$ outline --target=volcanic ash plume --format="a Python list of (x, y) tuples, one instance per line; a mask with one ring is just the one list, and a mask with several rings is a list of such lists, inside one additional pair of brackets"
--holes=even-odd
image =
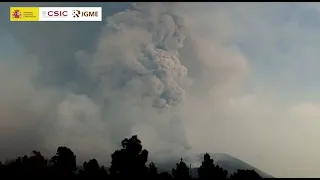
[(154, 107), (161, 108), (169, 108), (177, 105), (182, 102), (184, 98), (187, 76), (187, 69), (180, 63), (178, 51), (183, 45), (184, 36), (182, 19), (169, 12), (162, 4), (152, 3), (150, 4), (145, 3), (134, 5), (131, 10), (128, 10), (115, 14), (107, 19), (107, 24), (103, 32), (98, 45), (98, 49), (94, 55), (93, 60), (89, 67), (89, 74), (95, 79), (99, 79), (101, 86), (101, 91), (106, 99), (116, 91), (129, 96), (143, 98), (151, 98)]

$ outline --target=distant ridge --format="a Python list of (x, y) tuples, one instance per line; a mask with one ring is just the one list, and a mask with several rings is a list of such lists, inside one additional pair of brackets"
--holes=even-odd
[[(228, 171), (228, 177), (239, 169), (242, 169), (247, 170), (245, 169), (254, 170), (262, 177), (265, 178), (275, 178), (269, 174), (264, 172), (257, 168), (252, 166), (249, 164), (237, 158), (225, 153), (209, 153), (212, 159), (213, 157), (214, 161), (214, 164), (219, 166)], [(192, 169), (192, 174), (195, 178), (196, 177), (198, 176), (197, 171), (197, 167), (193, 168)], [(203, 155), (202, 153), (202, 155), (198, 155), (198, 161), (201, 163)]]
[(228, 170), (230, 176), (232, 172), (233, 173), (237, 171), (237, 169), (244, 169), (255, 170), (261, 177), (266, 178), (274, 178), (274, 177), (267, 173), (257, 168), (252, 166), (249, 164), (235, 157), (225, 153), (213, 153), (215, 154), (210, 154), (215, 161), (217, 165), (218, 165), (227, 170)]
[[(264, 172), (258, 168), (254, 167), (247, 163), (237, 158), (225, 153), (209, 153), (212, 159), (213, 157), (214, 161), (214, 164), (219, 166), (228, 171), (228, 177), (239, 169), (250, 170), (255, 170), (261, 177), (266, 178), (275, 178), (269, 174)], [(192, 177), (197, 178), (198, 176), (197, 169), (201, 164), (203, 156), (203, 154), (199, 155), (195, 156), (197, 157), (188, 157), (184, 159), (186, 159), (186, 163), (189, 163), (188, 159), (194, 159), (192, 164), (193, 168), (191, 170)], [(165, 171), (171, 172), (171, 168), (175, 168), (176, 163), (178, 163), (178, 161), (176, 162), (168, 162), (164, 164), (159, 164), (157, 165), (159, 169), (160, 172)]]

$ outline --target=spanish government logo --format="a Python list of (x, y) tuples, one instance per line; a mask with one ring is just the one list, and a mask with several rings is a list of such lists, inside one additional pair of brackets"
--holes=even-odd
[(19, 11), (21, 10), (14, 10), (12, 14), (12, 18), (15, 19), (20, 19), (22, 16), (21, 12)]
[(39, 7), (10, 7), (10, 21), (39, 21)]

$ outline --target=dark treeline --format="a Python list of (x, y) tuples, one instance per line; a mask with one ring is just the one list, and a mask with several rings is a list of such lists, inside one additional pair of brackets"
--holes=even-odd
[[(33, 151), (31, 156), (27, 156), (19, 157), (15, 160), (9, 161), (3, 164), (0, 161), (0, 178), (26, 177), (61, 178), (81, 177), (101, 179), (132, 179), (136, 178), (157, 179), (191, 179), (190, 173), (191, 171), (187, 164), (181, 158), (179, 163), (177, 163), (175, 168), (172, 169), (172, 172), (165, 172), (159, 173), (155, 163), (147, 164), (148, 158), (148, 151), (143, 148), (141, 142), (137, 136), (133, 136), (129, 139), (124, 139), (121, 144), (122, 146), (121, 150), (116, 150), (111, 156), (112, 159), (110, 169), (100, 165), (95, 158), (83, 163), (82, 167), (78, 169), (76, 162), (76, 157), (72, 150), (66, 147), (58, 147), (56, 154), (49, 159), (44, 158), (39, 151)], [(228, 172), (217, 165), (214, 165), (214, 161), (209, 154), (204, 154), (202, 165), (198, 169), (198, 175), (199, 179), (227, 179)], [(262, 178), (253, 170), (239, 170), (230, 176), (230, 179), (257, 179)]]

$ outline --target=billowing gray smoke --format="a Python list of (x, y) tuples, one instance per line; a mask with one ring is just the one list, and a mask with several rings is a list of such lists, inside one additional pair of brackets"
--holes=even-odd
[[(19, 134), (26, 129), (35, 129), (26, 142), (24, 153), (32, 148), (51, 153), (57, 145), (65, 145), (71, 147), (80, 157), (104, 156), (107, 161), (111, 152), (118, 147), (119, 143), (123, 138), (137, 133), (148, 150), (160, 157), (166, 154), (179, 154), (189, 148), (182, 121), (178, 111), (179, 107), (185, 99), (185, 91), (190, 83), (187, 76), (187, 68), (180, 63), (178, 50), (182, 48), (185, 37), (184, 32), (183, 20), (174, 14), (168, 5), (160, 3), (140, 3), (131, 5), (129, 9), (107, 16), (105, 24), (75, 23), (65, 23), (11, 24), (6, 27), (16, 40), (31, 57), (34, 67), (29, 59), (22, 62), (11, 70), (2, 71), (4, 77), (9, 77), (11, 72), (19, 72), (15, 75), (27, 78), (19, 86), (21, 97), (16, 95), (13, 99), (8, 99), (15, 92), (9, 86), (3, 96), (2, 102), (10, 109), (9, 104), (13, 102), (19, 102), (21, 109), (29, 109), (30, 117), (37, 117), (31, 120), (27, 120), (23, 117), (15, 117), (16, 128), (14, 135), (3, 132), (3, 136), (14, 136), (20, 139), (27, 137), (25, 133)], [(16, 68), (28, 62), (29, 71), (21, 71)], [(2, 123), (2, 128), (10, 128), (12, 124)], [(5, 119), (12, 118), (4, 113), (0, 113)], [(2, 69), (9, 69), (5, 63)], [(42, 137), (41, 141), (34, 137)], [(30, 148), (27, 144), (34, 144)], [(104, 14), (108, 13), (105, 7)], [(3, 78), (3, 82), (9, 81)], [(19, 145), (10, 145), (14, 147)]]
[(154, 107), (161, 108), (167, 108), (178, 105), (184, 98), (187, 73), (187, 69), (180, 63), (178, 51), (183, 45), (184, 36), (182, 19), (174, 15), (160, 4), (148, 4), (142, 3), (136, 5), (130, 10), (115, 14), (107, 19), (107, 24), (103, 31), (105, 35), (102, 36), (98, 48), (98, 50), (89, 66), (89, 71), (94, 79), (98, 79), (109, 86), (103, 86), (102, 91), (109, 95), (113, 91), (121, 91), (125, 94), (130, 93), (130, 95), (140, 97), (148, 97), (152, 99)]
[[(118, 149), (122, 139), (136, 133), (150, 153), (150, 158), (157, 164), (168, 159), (177, 160), (181, 157), (208, 152), (222, 152), (230, 154), (269, 172), (284, 172), (289, 176), (294, 172), (299, 177), (318, 171), (315, 159), (320, 149), (316, 142), (319, 132), (315, 127), (319, 126), (317, 93), (313, 93), (309, 88), (315, 88), (313, 69), (317, 52), (317, 38), (319, 10), (315, 5), (278, 3), (141, 3), (131, 6), (131, 3), (38, 3), (1, 3), (0, 10), (0, 159), (26, 154), (34, 150), (39, 150), (50, 157), (59, 145), (69, 146), (77, 155), (77, 161), (95, 158), (107, 165), (111, 153)], [(9, 6), (102, 6), (104, 22), (42, 22), (14, 23), (8, 21)], [(302, 162), (306, 165), (304, 169), (294, 165)], [(299, 73), (302, 68), (308, 71)], [(295, 144), (301, 144), (300, 148)]]
[[(8, 140), (2, 140), (9, 148), (0, 152), (1, 158), (11, 156), (21, 155), (36, 149), (50, 155), (58, 145), (68, 146), (76, 153), (79, 160), (95, 157), (103, 161), (108, 161), (112, 152), (119, 147), (119, 143), (123, 138), (137, 133), (144, 145), (150, 152), (150, 156), (158, 161), (180, 157), (192, 151), (201, 152), (213, 147), (203, 140), (221, 142), (220, 136), (212, 136), (211, 132), (222, 135), (232, 123), (226, 124), (230, 109), (227, 105), (230, 96), (238, 87), (247, 69), (245, 59), (237, 52), (223, 47), (220, 42), (204, 34), (194, 33), (198, 29), (205, 28), (210, 23), (201, 23), (198, 18), (185, 20), (185, 14), (193, 15), (191, 11), (184, 11), (188, 7), (192, 9), (194, 5), (169, 3), (137, 3), (127, 9), (126, 4), (113, 4), (105, 3), (102, 8), (107, 20), (102, 23), (88, 23), (82, 22), (64, 23), (58, 22), (24, 23), (12, 23), (4, 25), (9, 36), (13, 36), (16, 42), (15, 47), (21, 47), (20, 57), (5, 61), (0, 61), (0, 84), (7, 84), (0, 87), (0, 137), (15, 137)], [(220, 123), (220, 126), (213, 126), (213, 121)], [(102, 6), (93, 3), (86, 6)], [(76, 4), (66, 4), (66, 6), (79, 6)]]

